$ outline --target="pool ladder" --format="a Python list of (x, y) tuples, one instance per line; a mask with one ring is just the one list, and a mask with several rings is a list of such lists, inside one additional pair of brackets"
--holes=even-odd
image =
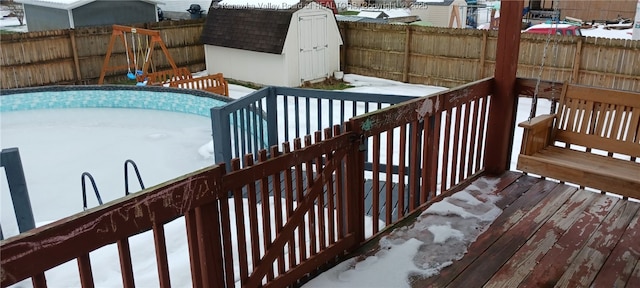
[[(97, 199), (99, 205), (102, 205), (103, 203), (93, 176), (88, 172), (83, 172), (81, 176), (82, 193), (83, 201), (83, 211), (87, 209), (87, 205), (86, 180), (84, 179), (89, 179)], [(139, 184), (142, 190), (146, 189), (145, 188), (139, 170), (135, 162), (131, 159), (127, 159), (124, 163), (124, 169), (125, 191), (125, 196), (130, 195), (129, 186), (128, 170), (129, 164), (133, 167)]]

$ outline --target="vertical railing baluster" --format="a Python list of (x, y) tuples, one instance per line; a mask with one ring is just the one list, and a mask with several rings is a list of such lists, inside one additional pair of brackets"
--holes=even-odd
[[(314, 208), (308, 211), (308, 221), (309, 239), (309, 243), (310, 251), (309, 256), (313, 256), (317, 254), (317, 243), (316, 232), (318, 227), (316, 221), (316, 213)], [(308, 161), (304, 163), (306, 175), (306, 181), (307, 183), (306, 188), (306, 192), (304, 197), (309, 197), (307, 196), (310, 191), (312, 187), (313, 180), (315, 176), (313, 170), (313, 161)], [(310, 146), (312, 142), (310, 134), (304, 137), (304, 143), (306, 147)]]
[(132, 265), (130, 247), (129, 242), (127, 238), (125, 238), (117, 241), (117, 247), (120, 261), (120, 265), (123, 283), (123, 287), (135, 287), (133, 272)]
[(372, 229), (374, 236), (379, 230), (379, 213), (380, 205), (379, 201), (380, 185), (380, 148), (380, 134), (376, 134), (372, 136), (373, 140), (373, 146), (372, 150), (373, 155), (372, 164), (372, 171), (373, 175), (372, 184), (372, 201), (371, 218), (372, 216)]
[(469, 176), (475, 174), (475, 153), (481, 153), (476, 151), (480, 148), (477, 147), (478, 143), (477, 139), (478, 135), (477, 131), (479, 111), (479, 101), (482, 99), (478, 99), (473, 102), (473, 113), (471, 117), (472, 122), (468, 129), (471, 130), (471, 138), (468, 161), (467, 166), (467, 175)]
[(89, 288), (94, 287), (94, 281), (92, 273), (92, 269), (91, 267), (89, 254), (83, 254), (77, 258), (78, 265), (80, 278), (80, 283), (83, 288)]
[(165, 233), (164, 228), (162, 224), (154, 224), (153, 227), (154, 244), (155, 244), (156, 259), (158, 272), (160, 287), (171, 287), (169, 273), (166, 244)]
[(406, 130), (407, 124), (400, 125), (399, 148), (399, 152), (398, 175), (398, 199), (397, 210), (398, 216), (397, 220), (401, 219), (404, 215), (405, 211), (405, 179), (406, 151), (407, 147), (406, 146), (407, 142), (406, 135)]

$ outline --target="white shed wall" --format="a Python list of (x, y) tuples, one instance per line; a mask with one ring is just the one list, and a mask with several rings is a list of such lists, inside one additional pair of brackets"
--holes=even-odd
[(335, 17), (332, 11), (314, 2), (313, 2), (294, 13), (292, 19), (292, 23), (289, 28), (283, 51), (283, 55), (285, 55), (286, 66), (288, 70), (287, 77), (288, 87), (296, 87), (303, 84), (300, 80), (300, 64), (299, 59), (300, 48), (298, 35), (299, 35), (298, 17), (317, 15), (326, 15), (328, 20), (326, 30), (326, 39), (328, 46), (326, 49), (325, 68), (329, 76), (340, 69), (340, 47), (343, 43), (340, 34)]
[(327, 45), (324, 64), (327, 76), (331, 76), (336, 71), (340, 70), (340, 47), (343, 43), (332, 11), (314, 2), (297, 11), (293, 14), (281, 56), (280, 55), (209, 45), (204, 45), (206, 66), (209, 74), (223, 73), (225, 77), (239, 80), (252, 82), (264, 85), (295, 87), (302, 85), (300, 74), (300, 51), (298, 18), (302, 16), (327, 15), (326, 39)]
[(271, 54), (231, 48), (208, 45), (204, 45), (205, 51), (205, 60), (208, 74), (223, 73), (224, 77), (266, 85), (283, 86), (287, 86), (286, 68), (284, 59), (284, 55)]

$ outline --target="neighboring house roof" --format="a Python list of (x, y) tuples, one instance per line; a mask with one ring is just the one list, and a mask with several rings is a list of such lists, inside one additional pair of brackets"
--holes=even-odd
[(349, 22), (372, 23), (380, 23), (384, 24), (385, 23), (389, 23), (389, 19), (372, 18), (368, 18), (359, 16), (351, 15), (336, 15), (336, 21)]
[(201, 40), (203, 44), (261, 52), (276, 54), (282, 54), (285, 41), (293, 13), (297, 10), (289, 9), (240, 9), (212, 8), (209, 11), (202, 33)]
[(412, 2), (412, 7), (417, 6), (449, 6), (455, 1), (453, 0), (419, 0), (413, 3)]
[[(15, 0), (15, 2), (30, 5), (38, 6), (68, 10), (76, 8), (96, 1), (97, 0)], [(165, 4), (161, 1), (147, 0), (138, 0), (140, 1), (147, 2), (153, 4)]]
[(367, 11), (363, 10), (358, 13), (357, 16), (367, 18), (382, 19), (390, 17), (384, 12), (382, 11)]

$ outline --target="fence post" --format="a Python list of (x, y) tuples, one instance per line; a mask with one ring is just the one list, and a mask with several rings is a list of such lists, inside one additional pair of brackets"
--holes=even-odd
[(409, 24), (408, 26), (407, 24), (406, 28), (404, 58), (403, 76), (402, 80), (403, 82), (408, 83), (409, 81), (408, 76), (410, 68), (410, 63), (409, 65), (410, 57), (410, 56), (411, 34), (412, 30)]
[(227, 113), (222, 107), (211, 107), (212, 135), (215, 155), (214, 158), (215, 163), (225, 163), (227, 168), (231, 167), (230, 163), (231, 159), (231, 137), (230, 132), (231, 126), (230, 119), (230, 115), (236, 115)]
[(583, 42), (582, 38), (579, 38), (577, 44), (575, 55), (574, 54), (573, 69), (570, 83), (578, 83), (579, 70), (580, 70), (582, 46)]
[(77, 45), (76, 42), (75, 31), (74, 29), (70, 29), (69, 34), (71, 46), (71, 48), (73, 55), (74, 64), (76, 75), (76, 84), (80, 84), (82, 80), (82, 78), (79, 61)]
[(265, 148), (268, 148), (278, 144), (278, 111), (277, 102), (278, 92), (277, 88), (269, 87), (268, 93), (266, 98), (267, 110), (267, 140), (268, 146)]
[(347, 22), (337, 22), (340, 27), (341, 36), (343, 44), (340, 50), (340, 70), (345, 72), (346, 74), (347, 64), (348, 66), (347, 59), (347, 54), (348, 44), (347, 37), (346, 37), (348, 32), (349, 26)]
[(35, 223), (23, 169), (18, 148), (9, 148), (7, 149), (3, 149), (0, 153), (0, 166), (4, 167), (7, 180), (19, 230), (20, 233), (22, 233), (35, 228)]
[(488, 31), (484, 30), (482, 30), (482, 41), (480, 54), (480, 58), (478, 75), (478, 79), (475, 80), (479, 80), (484, 78), (484, 70), (486, 59), (486, 52), (488, 36)]

